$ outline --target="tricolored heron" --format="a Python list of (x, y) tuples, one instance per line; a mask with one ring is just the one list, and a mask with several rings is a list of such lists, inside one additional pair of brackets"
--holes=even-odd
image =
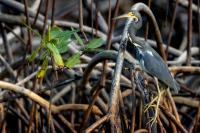
[[(136, 10), (132, 10), (128, 13), (117, 17), (114, 19), (126, 18), (128, 19), (125, 27), (125, 31), (123, 36), (123, 40), (124, 38), (126, 39), (131, 43), (132, 43), (134, 47), (133, 52), (134, 57), (137, 59), (143, 71), (154, 77), (156, 77), (156, 81), (158, 79), (170, 88), (173, 89), (177, 94), (180, 89), (180, 87), (176, 81), (172, 76), (167, 66), (164, 61), (160, 56), (154, 49), (150, 47), (147, 42), (139, 40), (138, 39), (135, 35), (138, 30), (142, 27), (142, 18), (139, 12), (135, 11)], [(147, 108), (147, 109), (152, 106), (153, 102), (157, 100), (155, 108), (155, 116), (149, 121), (153, 124), (155, 122), (158, 115), (158, 109), (161, 97), (161, 96), (164, 91), (161, 92), (159, 88), (158, 84), (156, 84), (158, 93), (158, 96), (151, 101)], [(158, 82), (159, 81), (155, 82), (158, 83)]]
[(173, 89), (177, 94), (180, 89), (180, 87), (176, 81), (172, 76), (167, 66), (164, 61), (156, 51), (152, 48), (150, 46), (147, 42), (140, 40), (135, 36), (136, 32), (142, 27), (142, 18), (139, 12), (135, 11), (131, 11), (128, 13), (117, 17), (114, 19), (127, 18), (128, 18), (127, 22), (128, 26), (127, 31), (127, 36), (128, 40), (132, 43), (134, 47), (133, 52), (134, 57), (137, 59), (142, 69), (143, 70), (147, 73), (157, 78), (162, 82), (172, 89)]

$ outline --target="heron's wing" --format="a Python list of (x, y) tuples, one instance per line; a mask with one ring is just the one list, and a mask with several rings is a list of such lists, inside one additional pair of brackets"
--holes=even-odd
[(143, 49), (143, 56), (142, 54), (144, 61), (144, 65), (145, 71), (151, 75), (156, 77), (167, 85), (171, 88), (176, 89), (174, 83), (175, 85), (174, 80), (174, 78), (172, 77), (170, 72), (167, 66), (164, 62), (162, 58), (159, 56), (157, 52), (150, 47), (149, 46), (148, 50)]

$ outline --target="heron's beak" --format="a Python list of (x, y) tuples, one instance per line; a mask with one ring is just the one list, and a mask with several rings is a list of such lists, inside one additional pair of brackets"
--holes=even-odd
[(127, 14), (123, 14), (123, 15), (118, 16), (112, 19), (114, 19), (115, 20), (125, 18), (131, 17)]
[(135, 14), (133, 12), (129, 12), (129, 13), (118, 16), (112, 19), (118, 20), (117, 19), (127, 18), (131, 18), (139, 20), (138, 19), (137, 15), (136, 17)]

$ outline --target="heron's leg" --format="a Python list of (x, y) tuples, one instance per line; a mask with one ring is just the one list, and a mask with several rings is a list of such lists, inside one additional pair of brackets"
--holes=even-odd
[(152, 116), (149, 122), (151, 125), (151, 126), (155, 123), (157, 118), (159, 114), (159, 107), (162, 96), (165, 91), (163, 90), (162, 92), (159, 87), (157, 78), (155, 78), (156, 82), (156, 86), (158, 94), (145, 108), (145, 112), (151, 107), (152, 107), (156, 110), (155, 111), (153, 118)]

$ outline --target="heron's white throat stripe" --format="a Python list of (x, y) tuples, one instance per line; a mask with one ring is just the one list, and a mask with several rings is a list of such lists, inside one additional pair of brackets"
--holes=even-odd
[(137, 47), (143, 47), (138, 44), (134, 42), (133, 41), (129, 34), (128, 35), (129, 40), (134, 44), (132, 45), (135, 45)]
[(133, 43), (133, 42), (129, 34), (128, 35), (129, 40)]

